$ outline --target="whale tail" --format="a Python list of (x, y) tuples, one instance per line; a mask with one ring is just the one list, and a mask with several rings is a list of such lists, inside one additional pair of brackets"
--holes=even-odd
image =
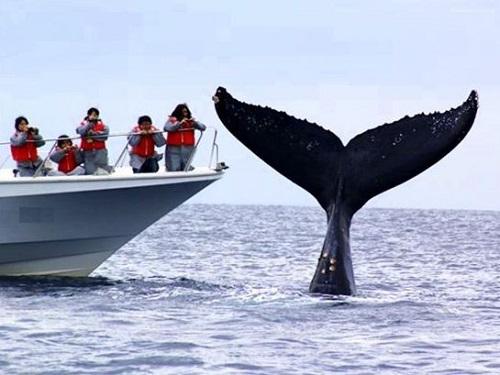
[(349, 229), (352, 216), (371, 198), (412, 178), (436, 163), (460, 143), (472, 126), (478, 107), (477, 93), (473, 91), (462, 105), (442, 113), (421, 114), (413, 117), (405, 117), (395, 122), (369, 130), (355, 137), (345, 146), (336, 135), (316, 124), (301, 120), (270, 108), (243, 103), (233, 98), (225, 89), (220, 87), (214, 96), (216, 112), (224, 125), (235, 137), (274, 169), (313, 195), (327, 213), (329, 227), (316, 272), (310, 290), (338, 294), (353, 294), (355, 289), (349, 247)]

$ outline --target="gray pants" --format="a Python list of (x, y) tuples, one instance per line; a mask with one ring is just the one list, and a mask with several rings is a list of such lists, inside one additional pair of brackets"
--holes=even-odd
[[(147, 159), (146, 157), (142, 157), (132, 153), (130, 153), (130, 165), (136, 173), (140, 170)], [(159, 161), (163, 158), (163, 154), (159, 154), (155, 152), (156, 153), (152, 156), (158, 161)]]
[[(34, 162), (18, 162), (17, 164), (17, 168), (19, 172), (19, 176), (22, 177), (29, 177), (34, 176), (35, 173), (38, 168), (41, 164), (43, 162), (41, 158), (39, 158)], [(38, 174), (41, 175), (42, 173)]]
[(67, 176), (84, 175), (85, 173), (85, 169), (80, 166), (77, 166), (76, 168), (71, 171), (70, 171), (67, 173), (62, 172), (57, 170), (52, 170), (48, 172), (48, 176)]
[(167, 146), (165, 159), (166, 165), (166, 171), (182, 171), (184, 170), (189, 159), (194, 149), (194, 146)]
[(92, 150), (83, 152), (84, 160), (85, 174), (90, 175), (96, 173), (97, 169), (100, 168), (110, 173), (112, 172), (112, 167), (108, 165), (108, 153), (107, 149), (102, 149), (100, 150)]

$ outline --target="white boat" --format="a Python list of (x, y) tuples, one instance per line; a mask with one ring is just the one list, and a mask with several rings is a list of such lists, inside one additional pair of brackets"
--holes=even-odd
[[(199, 167), (189, 171), (134, 174), (130, 168), (119, 168), (111, 175), (66, 176), (48, 177), (14, 177), (11, 169), (0, 170), (0, 275), (7, 276), (34, 275), (87, 276), (121, 247), (149, 226), (204, 188), (225, 174), (216, 159), (216, 167)], [(215, 138), (211, 149), (216, 147)]]

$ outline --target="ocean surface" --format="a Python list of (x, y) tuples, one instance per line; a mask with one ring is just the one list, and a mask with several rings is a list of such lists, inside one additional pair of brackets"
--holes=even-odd
[(353, 297), (327, 297), (308, 294), (308, 285), (313, 275), (326, 229), (325, 214), (318, 208), (267, 206), (183, 205), (162, 219), (120, 250), (86, 279), (48, 279), (16, 278), (0, 280), (0, 374), (374, 374), (500, 374), (500, 212), (421, 210), (363, 209), (355, 216), (351, 232), (352, 250), (358, 295)]

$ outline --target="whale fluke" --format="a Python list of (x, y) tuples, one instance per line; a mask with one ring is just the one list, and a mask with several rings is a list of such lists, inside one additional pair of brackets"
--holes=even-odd
[(220, 120), (235, 137), (269, 165), (314, 196), (327, 213), (328, 228), (316, 271), (309, 291), (332, 294), (355, 294), (355, 286), (350, 253), (349, 233), (352, 216), (371, 198), (410, 179), (436, 163), (460, 143), (473, 125), (478, 106), (477, 92), (472, 91), (468, 99), (460, 106), (442, 113), (421, 114), (411, 117), (405, 117), (395, 122), (369, 130), (355, 137), (345, 146), (336, 135), (316, 124), (301, 120), (270, 108), (243, 103), (235, 99), (223, 88), (219, 87), (214, 95), (215, 107)]
[(235, 137), (269, 165), (286, 177), (312, 194), (326, 210), (333, 192), (331, 183), (334, 178), (339, 165), (339, 155), (343, 152), (344, 147), (340, 139), (334, 134), (316, 124), (312, 124), (304, 120), (300, 120), (286, 114), (267, 107), (261, 107), (240, 102), (236, 100), (223, 88), (218, 88), (217, 93), (220, 102), (216, 104), (216, 111), (222, 122)]
[(406, 117), (390, 124), (386, 124), (367, 131), (353, 138), (346, 146), (348, 166), (344, 173), (353, 202), (354, 206), (358, 209), (371, 198), (408, 180), (422, 172), (437, 162), (459, 144), (471, 128), (474, 121), (478, 106), (478, 99), (476, 91), (472, 91), (468, 98), (461, 106), (442, 113), (421, 114), (413, 117)]

